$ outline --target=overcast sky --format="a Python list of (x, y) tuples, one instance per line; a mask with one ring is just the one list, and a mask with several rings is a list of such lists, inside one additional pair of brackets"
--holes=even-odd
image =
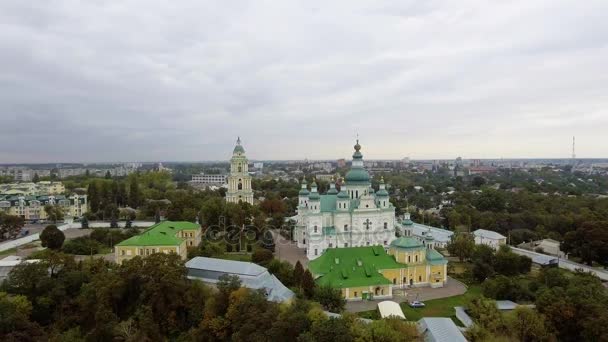
[(358, 132), (366, 159), (403, 158), (426, 158), (569, 157), (573, 134), (577, 138), (577, 156), (608, 158), (608, 0), (561, 1), (554, 0), (493, 1), (230, 1), (4, 0), (0, 2), (0, 162), (187, 161), (228, 159), (239, 134), (250, 159), (349, 158)]

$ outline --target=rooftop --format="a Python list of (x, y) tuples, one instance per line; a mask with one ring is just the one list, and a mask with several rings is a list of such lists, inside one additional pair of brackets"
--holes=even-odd
[(474, 236), (479, 237), (490, 239), (498, 240), (501, 239), (506, 239), (506, 237), (494, 231), (486, 230), (482, 229), (478, 229), (473, 232)]
[(183, 221), (163, 221), (150, 227), (140, 234), (132, 237), (115, 245), (118, 246), (179, 246), (184, 240), (175, 236), (179, 231), (186, 230), (200, 229), (199, 225), (191, 222)]

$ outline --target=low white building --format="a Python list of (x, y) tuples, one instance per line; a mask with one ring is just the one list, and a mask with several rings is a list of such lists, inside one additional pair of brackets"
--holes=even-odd
[(378, 303), (378, 308), (381, 318), (400, 318), (405, 320), (406, 318), (399, 304), (393, 301), (383, 301)]
[(506, 237), (496, 232), (482, 229), (478, 229), (473, 232), (475, 244), (484, 244), (489, 246), (497, 250), (501, 245), (506, 245)]
[(465, 342), (467, 341), (463, 334), (452, 320), (453, 319), (442, 317), (424, 317), (417, 322), (417, 328), (422, 337), (425, 342)]

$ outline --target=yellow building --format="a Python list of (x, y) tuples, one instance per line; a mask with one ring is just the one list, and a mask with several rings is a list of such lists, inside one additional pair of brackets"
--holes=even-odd
[(324, 254), (309, 263), (309, 268), (315, 278), (318, 285), (339, 288), (346, 300), (382, 299), (392, 298), (393, 289), (423, 286), (439, 287), (443, 286), (447, 279), (447, 261), (442, 255), (432, 248), (430, 243), (427, 248), (415, 238), (404, 237), (395, 240), (391, 243), (387, 253), (382, 246), (357, 247), (345, 248), (331, 248), (326, 250)]
[(201, 240), (202, 231), (200, 225), (190, 222), (182, 222), (164, 221), (150, 227), (142, 233), (121, 242), (115, 246), (115, 262), (121, 264), (124, 260), (132, 258), (136, 256), (147, 256), (154, 253), (177, 253), (184, 261), (187, 257), (187, 251), (188, 247), (198, 246)]
[(21, 216), (27, 221), (47, 220), (47, 216), (46, 212), (43, 208), (47, 205), (59, 206), (63, 211), (65, 216), (72, 217), (80, 217), (88, 211), (87, 195), (80, 195), (74, 194), (67, 197), (62, 195), (52, 196), (0, 196), (0, 210), (12, 215)]

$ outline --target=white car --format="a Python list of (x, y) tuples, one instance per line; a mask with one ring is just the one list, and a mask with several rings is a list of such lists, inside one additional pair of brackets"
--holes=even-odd
[(413, 301), (409, 303), (409, 306), (413, 308), (420, 308), (425, 307), (425, 304), (423, 302), (417, 301)]

